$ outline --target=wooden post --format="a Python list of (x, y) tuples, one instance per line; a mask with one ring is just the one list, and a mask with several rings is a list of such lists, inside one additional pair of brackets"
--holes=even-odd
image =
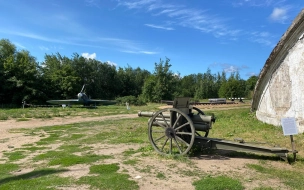
[(294, 158), (294, 163), (296, 160), (296, 153), (298, 153), (298, 151), (296, 149), (295, 143), (293, 137), (293, 135), (290, 135), (292, 150)]

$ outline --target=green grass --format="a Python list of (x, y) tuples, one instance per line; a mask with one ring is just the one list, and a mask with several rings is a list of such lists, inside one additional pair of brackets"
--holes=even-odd
[[(245, 140), (245, 142), (252, 143), (263, 146), (278, 146), (287, 148), (291, 147), (289, 138), (283, 135), (282, 128), (271, 125), (261, 122), (257, 120), (254, 113), (250, 113), (250, 110), (247, 108), (240, 108), (242, 109), (226, 110), (219, 110), (209, 111), (205, 113), (207, 114), (214, 113), (216, 117), (216, 121), (211, 130), (208, 137), (221, 138), (232, 141), (236, 138), (241, 138)], [(294, 137), (296, 140), (298, 150), (304, 150), (304, 146), (303, 135), (299, 135)], [(256, 144), (258, 143), (264, 143), (262, 144)]]
[(133, 165), (133, 166), (137, 164), (138, 164), (138, 160), (136, 159), (128, 159), (130, 160), (126, 160), (122, 163), (128, 165)]
[(0, 181), (0, 190), (8, 190), (12, 189), (12, 190), (16, 189), (20, 190), (37, 189), (57, 189), (57, 187), (65, 185), (69, 185), (73, 183), (73, 179), (69, 178), (58, 177), (56, 174), (67, 171), (68, 170), (62, 169), (57, 169), (41, 168), (43, 169), (38, 169), (31, 172), (19, 175), (12, 175), (4, 177), (1, 174)]
[(145, 106), (131, 106), (131, 110), (127, 110), (124, 106), (113, 105), (105, 106), (100, 106), (94, 109), (89, 109), (81, 106), (77, 106), (69, 107), (64, 109), (60, 107), (34, 108), (28, 108), (24, 109), (20, 108), (8, 109), (0, 109), (0, 120), (4, 120), (13, 119), (22, 120), (26, 121), (25, 118), (46, 119), (50, 119), (54, 117), (66, 117), (77, 116), (92, 117), (109, 115), (126, 114), (134, 114), (141, 110), (149, 111), (148, 110), (154, 111), (158, 110), (159, 104), (149, 104)]
[(69, 151), (68, 149), (64, 149), (63, 151), (49, 151), (45, 153), (41, 154), (38, 155), (33, 158), (34, 161), (48, 161), (48, 165), (53, 166), (53, 165), (70, 166), (78, 164), (90, 164), (100, 160), (113, 158), (113, 156), (103, 155), (90, 154), (90, 153), (80, 156), (73, 154), (73, 151)]
[(191, 170), (189, 169), (183, 169), (179, 170), (179, 173), (184, 176), (191, 176), (195, 177), (196, 176), (200, 176), (204, 175), (204, 171), (199, 170), (199, 169), (196, 168)]
[(31, 119), (27, 118), (19, 118), (15, 121), (29, 121)]
[(5, 139), (0, 139), (0, 143), (4, 143), (8, 141), (10, 139), (8, 138), (3, 138)]
[(81, 152), (89, 150), (91, 150), (91, 147), (83, 146), (80, 144), (63, 144), (65, 145), (61, 145), (58, 149), (58, 150), (62, 150), (62, 151), (70, 153)]
[(19, 165), (11, 163), (7, 163), (5, 164), (0, 164), (0, 179), (4, 176), (8, 175), (9, 173), (17, 170), (18, 168), (19, 170)]
[[(145, 127), (141, 127), (146, 125), (146, 121), (141, 118), (137, 118), (133, 119), (120, 119), (120, 120), (96, 122), (90, 124), (90, 128), (92, 128), (92, 126), (101, 125), (103, 126), (101, 130), (95, 134), (91, 136), (87, 136), (87, 137), (80, 140), (81, 143), (91, 144), (95, 144), (97, 142), (104, 142), (112, 144), (136, 143), (139, 144), (146, 143), (147, 141), (147, 131)], [(80, 128), (83, 130), (86, 130), (84, 126)]]
[(284, 170), (276, 168), (269, 168), (268, 166), (253, 164), (248, 164), (247, 166), (250, 168), (255, 170), (261, 173), (266, 174), (271, 178), (279, 178), (282, 182), (283, 180), (284, 184), (292, 188), (293, 189), (301, 189), (304, 187), (304, 183), (303, 178), (304, 180), (304, 174), (303, 170), (299, 170), (295, 171), (296, 170), (290, 170), (284, 169)]
[(194, 185), (196, 190), (243, 190), (244, 188), (239, 180), (234, 179), (226, 176), (218, 176), (214, 177), (205, 177), (199, 180), (194, 182), (193, 185)]
[(139, 187), (135, 181), (129, 180), (130, 176), (126, 174), (124, 174), (118, 173), (119, 168), (118, 164), (107, 164), (103, 165), (94, 165), (90, 167), (90, 174), (97, 174), (97, 176), (85, 176), (80, 178), (77, 183), (80, 184), (88, 184), (98, 189), (111, 189), (116, 190), (114, 189), (134, 190), (139, 189)]
[(146, 165), (145, 167), (139, 170), (140, 172), (145, 173), (151, 173), (151, 171), (152, 171), (154, 167), (150, 165)]
[(158, 172), (156, 176), (156, 178), (163, 180), (167, 178), (166, 177), (164, 173), (160, 172)]
[(4, 156), (8, 157), (9, 161), (11, 162), (16, 161), (22, 159), (26, 157), (26, 152), (24, 151), (15, 151), (13, 152), (5, 152), (4, 153), (3, 152)]
[(138, 152), (139, 151), (137, 151), (132, 148), (123, 152), (123, 155), (127, 157), (128, 156), (130, 156)]
[(30, 146), (24, 146), (21, 148), (19, 149), (24, 150), (26, 150), (32, 152), (38, 152), (38, 151), (50, 149), (49, 147), (43, 146), (38, 146), (32, 145)]
[(0, 120), (8, 120), (9, 118), (9, 116), (5, 114), (0, 114)]

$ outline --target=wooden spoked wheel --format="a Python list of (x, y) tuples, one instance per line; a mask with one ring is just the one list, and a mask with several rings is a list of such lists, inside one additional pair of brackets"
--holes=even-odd
[(148, 130), (149, 140), (155, 150), (159, 153), (165, 155), (183, 155), (187, 154), (193, 145), (195, 138), (195, 129), (192, 121), (188, 115), (181, 111), (175, 108), (166, 108), (168, 109), (163, 109), (155, 113), (149, 121), (148, 126)]
[[(196, 107), (193, 107), (193, 111), (192, 109), (193, 114), (200, 115), (198, 114), (205, 115), (205, 113), (203, 111)], [(202, 136), (207, 137), (209, 133), (209, 130), (205, 131), (199, 131), (201, 132), (196, 131), (196, 135), (198, 136)]]

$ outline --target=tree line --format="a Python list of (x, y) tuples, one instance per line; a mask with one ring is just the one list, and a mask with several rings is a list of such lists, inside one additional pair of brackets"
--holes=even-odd
[(102, 62), (94, 59), (88, 59), (75, 53), (69, 58), (58, 53), (54, 54), (46, 54), (43, 62), (39, 63), (27, 50), (17, 50), (16, 46), (7, 39), (0, 39), (0, 104), (8, 104), (19, 105), (24, 101), (33, 104), (45, 104), (46, 100), (55, 99), (63, 99), (76, 98), (77, 93), (81, 90), (83, 84), (86, 84), (85, 92), (92, 98), (101, 99), (115, 99), (122, 102), (127, 98), (131, 103), (138, 104), (143, 104), (146, 102), (159, 102), (162, 100), (172, 100), (176, 97), (191, 97), (198, 101), (202, 99), (222, 97), (226, 98), (233, 97), (246, 97), (250, 98), (258, 77), (253, 76), (246, 80), (242, 80), (238, 72), (232, 73), (228, 77), (224, 71), (213, 75), (209, 67), (205, 73), (192, 74), (182, 77), (178, 74), (172, 72), (169, 57), (164, 60), (160, 59), (152, 73), (144, 69), (131, 67), (119, 68), (106, 62)]

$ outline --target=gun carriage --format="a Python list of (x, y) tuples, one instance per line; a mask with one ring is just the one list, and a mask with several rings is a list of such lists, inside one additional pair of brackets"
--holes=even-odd
[(186, 155), (194, 145), (202, 148), (231, 150), (236, 151), (247, 152), (264, 153), (275, 154), (287, 161), (287, 152), (292, 152), (284, 148), (276, 147), (264, 147), (246, 143), (241, 139), (237, 142), (214, 138), (208, 138), (209, 131), (216, 119), (215, 119), (214, 115), (208, 116), (200, 109), (191, 105), (190, 98), (176, 98), (173, 102), (173, 107), (162, 109), (156, 112), (139, 112), (137, 116), (144, 117), (151, 117), (148, 121), (148, 134), (150, 143), (157, 152), (164, 155)]

